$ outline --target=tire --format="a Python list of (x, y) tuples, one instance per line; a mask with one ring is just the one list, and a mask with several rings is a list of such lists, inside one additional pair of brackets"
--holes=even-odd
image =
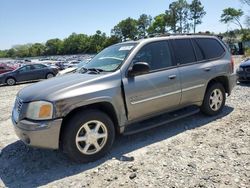
[(12, 86), (16, 84), (16, 80), (14, 78), (10, 77), (6, 79), (6, 84), (10, 86)]
[(53, 78), (55, 75), (52, 73), (47, 73), (46, 78), (47, 79)]
[(201, 111), (205, 114), (211, 116), (213, 116), (218, 114), (221, 112), (225, 105), (226, 97), (225, 90), (222, 84), (218, 83), (214, 83), (216, 84), (211, 85), (207, 90), (205, 94), (205, 95), (202, 106), (201, 107)]
[[(111, 119), (105, 113), (95, 110), (87, 110), (85, 111), (81, 111), (71, 117), (67, 123), (66, 123), (64, 131), (63, 129), (62, 146), (63, 152), (70, 158), (76, 162), (81, 163), (93, 162), (99, 159), (105, 155), (109, 151), (113, 144), (115, 137), (115, 132), (114, 125)], [(97, 132), (97, 125), (99, 125), (99, 128)]]

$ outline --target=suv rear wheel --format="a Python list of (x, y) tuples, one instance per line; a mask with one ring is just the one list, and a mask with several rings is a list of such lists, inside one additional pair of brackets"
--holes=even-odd
[(222, 84), (218, 83), (216, 83), (212, 85), (207, 89), (203, 102), (203, 103), (201, 107), (201, 110), (204, 114), (212, 116), (215, 115), (219, 114), (222, 110), (225, 105), (225, 104), (226, 97), (225, 90)]
[(63, 133), (63, 139), (62, 137), (63, 147), (63, 151), (72, 159), (77, 162), (91, 162), (96, 160), (104, 156), (108, 152), (112, 145), (114, 141), (115, 136), (115, 132), (113, 123), (109, 117), (105, 113), (95, 110), (89, 111), (82, 111), (70, 118)]

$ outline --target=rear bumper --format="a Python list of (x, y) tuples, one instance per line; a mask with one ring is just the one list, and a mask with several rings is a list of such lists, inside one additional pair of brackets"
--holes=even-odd
[(237, 82), (237, 76), (234, 72), (234, 74), (231, 74), (229, 77), (229, 91), (228, 95), (231, 95), (231, 93), (234, 87), (236, 86)]
[(49, 121), (37, 121), (35, 122), (27, 120), (22, 120), (16, 123), (12, 116), (12, 121), (17, 136), (27, 145), (34, 147), (50, 149), (59, 149), (59, 140), (60, 132), (62, 121), (62, 119), (53, 120)]

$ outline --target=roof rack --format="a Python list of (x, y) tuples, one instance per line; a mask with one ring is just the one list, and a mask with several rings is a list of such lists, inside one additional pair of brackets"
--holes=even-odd
[(160, 37), (175, 36), (191, 36), (204, 35), (211, 36), (215, 36), (221, 39), (223, 39), (223, 36), (222, 35), (218, 35), (206, 32), (202, 32), (198, 33), (166, 33), (162, 34), (156, 33), (150, 34), (147, 36), (143, 38), (149, 38)]

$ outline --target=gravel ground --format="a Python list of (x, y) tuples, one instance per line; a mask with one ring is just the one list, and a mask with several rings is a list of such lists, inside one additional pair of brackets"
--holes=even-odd
[(186, 118), (156, 129), (130, 136), (121, 136), (117, 139), (113, 148), (109, 154), (104, 158), (96, 162), (87, 164), (76, 164), (68, 160), (63, 154), (58, 151), (54, 151), (28, 148), (15, 136), (10, 119), (11, 111), (16, 93), (28, 84), (24, 84), (11, 87), (0, 87), (0, 102), (1, 106), (0, 125), (0, 187), (36, 187), (40, 186), (49, 187), (160, 187), (250, 187), (250, 85), (237, 85), (232, 94), (227, 100), (226, 106), (222, 114), (216, 117), (206, 117), (200, 113), (194, 116)]

